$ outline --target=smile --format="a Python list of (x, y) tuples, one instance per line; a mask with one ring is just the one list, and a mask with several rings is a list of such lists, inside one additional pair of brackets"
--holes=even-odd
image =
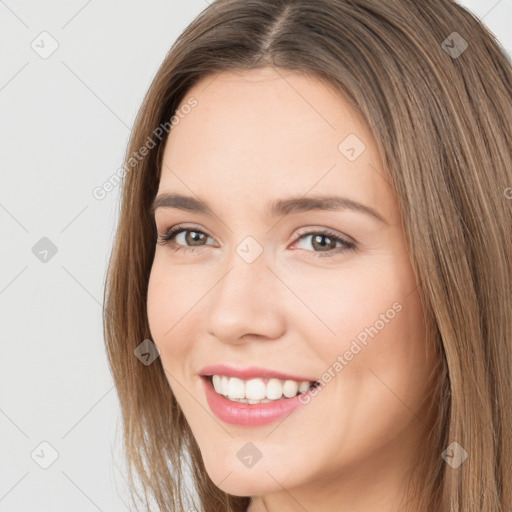
[(213, 386), (216, 392), (231, 401), (235, 401), (252, 404), (265, 403), (283, 398), (292, 398), (307, 391), (314, 383), (310, 381), (285, 380), (274, 378), (256, 378), (245, 380), (235, 377), (230, 377), (222, 375), (214, 375), (211, 377)]
[[(226, 423), (243, 426), (258, 426), (270, 423), (287, 415), (304, 404), (300, 399), (316, 386), (316, 382), (306, 381), (299, 381), (259, 378), (254, 378), (246, 381), (233, 377), (216, 375), (212, 376), (201, 376), (206, 397), (209, 407), (215, 416)], [(262, 397), (264, 398), (249, 398), (249, 397)]]

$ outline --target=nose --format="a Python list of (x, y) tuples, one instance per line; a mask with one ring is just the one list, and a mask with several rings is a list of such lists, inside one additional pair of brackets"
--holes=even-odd
[(250, 264), (235, 255), (229, 261), (227, 269), (214, 288), (208, 296), (210, 301), (206, 316), (206, 324), (207, 332), (222, 342), (228, 344), (243, 344), (255, 339), (266, 340), (277, 339), (283, 336), (285, 328), (285, 312), (283, 292), (283, 285), (272, 271), (267, 266), (267, 260), (262, 255)]

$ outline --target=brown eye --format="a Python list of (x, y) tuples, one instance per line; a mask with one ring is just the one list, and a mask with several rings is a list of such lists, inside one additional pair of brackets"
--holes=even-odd
[(182, 232), (186, 232), (185, 239), (186, 243), (190, 245), (202, 245), (202, 242), (206, 240), (207, 236), (203, 233), (198, 231), (186, 230)]
[(299, 241), (294, 244), (295, 245), (304, 240), (311, 238), (309, 244), (314, 250), (305, 249), (308, 253), (317, 253), (312, 255), (314, 257), (320, 257), (331, 256), (351, 250), (355, 250), (356, 246), (354, 242), (349, 241), (334, 233), (327, 231), (310, 231), (310, 232), (299, 234)]
[[(313, 247), (321, 251), (325, 250), (335, 249), (338, 242), (335, 238), (328, 235), (322, 234), (317, 234), (312, 237), (311, 243)], [(325, 240), (329, 241), (326, 244)]]
[(175, 250), (185, 249), (193, 247), (204, 246), (208, 238), (208, 235), (198, 229), (191, 227), (176, 226), (176, 227), (169, 229), (166, 233), (159, 235), (157, 243), (161, 245), (168, 245)]

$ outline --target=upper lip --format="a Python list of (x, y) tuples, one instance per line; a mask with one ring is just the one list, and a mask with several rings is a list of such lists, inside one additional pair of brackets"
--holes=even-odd
[(221, 375), (231, 377), (236, 377), (245, 380), (256, 378), (275, 378), (285, 380), (306, 381), (315, 382), (316, 379), (312, 379), (308, 377), (293, 375), (265, 368), (252, 366), (247, 368), (237, 368), (221, 364), (217, 364), (204, 367), (199, 372), (201, 376)]

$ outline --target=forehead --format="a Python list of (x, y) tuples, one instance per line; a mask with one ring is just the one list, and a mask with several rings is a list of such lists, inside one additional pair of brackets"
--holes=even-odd
[[(391, 208), (391, 198), (386, 193), (384, 175), (375, 142), (363, 120), (341, 94), (318, 79), (294, 72), (264, 68), (256, 70), (221, 73), (204, 78), (189, 90), (182, 102), (182, 106), (193, 97), (197, 102), (171, 131), (165, 147), (159, 191), (191, 192), (202, 197), (237, 198), (254, 201), (259, 197), (266, 203), (269, 198), (280, 197), (285, 189), (289, 194), (326, 193), (339, 192), (370, 204)], [(353, 159), (354, 153), (346, 152), (355, 147), (357, 159)]]

